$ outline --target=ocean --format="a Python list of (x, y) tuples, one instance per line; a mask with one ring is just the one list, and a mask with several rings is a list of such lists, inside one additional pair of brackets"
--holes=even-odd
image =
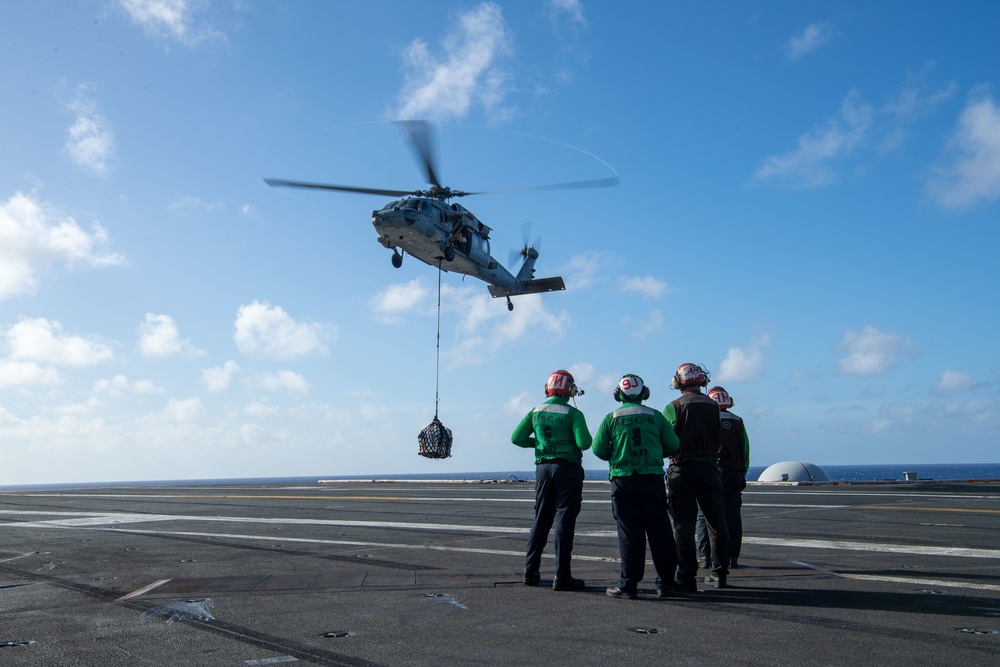
[[(381, 479), (404, 480), (516, 480), (525, 481), (534, 479), (534, 471), (515, 471), (417, 474), (318, 475), (305, 477), (289, 477), (129, 481), (90, 483), (74, 483), (0, 486), (0, 493), (67, 490), (76, 490), (92, 488), (132, 488), (158, 486), (221, 485), (278, 483), (283, 484), (314, 484), (319, 480), (366, 480)], [(1000, 463), (974, 464), (890, 464), (868, 465), (819, 465), (833, 482), (903, 481), (905, 472), (916, 473), (919, 480), (957, 481), (968, 480), (1000, 480)], [(585, 473), (586, 480), (608, 480), (608, 469), (587, 469)], [(747, 477), (748, 481), (755, 481), (766, 466), (751, 466)]]

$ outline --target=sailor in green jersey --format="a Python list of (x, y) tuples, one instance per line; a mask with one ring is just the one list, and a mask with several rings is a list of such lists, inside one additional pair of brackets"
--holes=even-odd
[(572, 577), (571, 560), (576, 520), (581, 510), (584, 473), (581, 453), (590, 448), (592, 441), (583, 413), (568, 403), (568, 399), (582, 393), (576, 386), (572, 374), (560, 369), (550, 375), (545, 386), (546, 402), (532, 409), (515, 428), (511, 438), (514, 445), (535, 450), (535, 519), (528, 540), (523, 583), (533, 586), (538, 584), (541, 558), (550, 530), (555, 522), (556, 571), (552, 586), (554, 590), (579, 590), (585, 588), (585, 581)]
[(649, 397), (649, 390), (638, 375), (628, 374), (621, 378), (614, 392), (614, 398), (624, 404), (603, 419), (594, 438), (593, 449), (595, 456), (609, 462), (612, 508), (617, 527), (621, 565), (619, 585), (605, 590), (609, 597), (636, 599), (638, 584), (644, 576), (646, 545), (647, 539), (657, 576), (656, 586), (659, 597), (668, 597), (674, 587), (674, 579), (678, 558), (667, 510), (663, 460), (677, 451), (679, 442), (670, 424), (660, 412), (641, 403)]

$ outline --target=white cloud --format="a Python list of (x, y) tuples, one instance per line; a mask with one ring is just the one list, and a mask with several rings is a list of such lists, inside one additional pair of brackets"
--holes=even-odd
[(458, 326), (461, 336), (461, 345), (447, 352), (453, 366), (478, 365), (491, 359), (502, 349), (527, 336), (540, 337), (554, 341), (561, 338), (570, 321), (570, 315), (564, 311), (553, 313), (547, 310), (541, 295), (536, 294), (513, 297), (514, 311), (508, 311), (503, 299), (494, 299), (487, 294), (470, 288), (456, 289), (448, 289), (449, 309), (457, 310), (462, 318)]
[[(535, 294), (515, 297), (516, 304), (514, 311), (509, 311), (506, 317), (500, 318), (493, 332), (493, 338), (499, 342), (511, 342), (519, 339), (529, 333), (536, 335), (541, 331), (545, 331), (554, 338), (561, 338), (570, 321), (570, 315), (564, 311), (553, 313), (548, 311), (541, 295)], [(503, 304), (503, 300), (494, 300), (494, 303)]]
[(644, 316), (640, 317), (634, 316), (626, 316), (622, 321), (622, 326), (631, 337), (639, 340), (644, 339), (662, 328), (664, 321), (664, 317), (662, 313), (659, 309), (653, 309)]
[(962, 112), (946, 148), (947, 164), (935, 168), (927, 187), (930, 194), (941, 207), (952, 210), (965, 209), (981, 202), (1000, 198), (1000, 110), (983, 87), (974, 91), (968, 104)]
[(53, 368), (44, 368), (33, 362), (27, 361), (16, 361), (0, 360), (0, 388), (7, 388), (31, 385), (42, 385), (46, 386), (58, 384), (61, 380), (58, 371)]
[(284, 360), (297, 358), (316, 353), (325, 354), (329, 352), (325, 341), (336, 333), (336, 327), (317, 323), (298, 323), (280, 307), (254, 300), (250, 305), (244, 305), (239, 308), (235, 324), (234, 339), (239, 350), (245, 354), (262, 358)]
[(146, 356), (171, 356), (176, 355), (188, 357), (203, 356), (205, 352), (193, 346), (188, 339), (180, 339), (178, 329), (174, 320), (169, 315), (155, 315), (147, 312), (144, 322), (139, 326), (139, 341), (138, 346), (141, 353)]
[(163, 413), (169, 420), (180, 423), (192, 422), (201, 413), (204, 406), (201, 400), (197, 398), (192, 398), (188, 399), (170, 399)]
[(456, 30), (442, 41), (443, 53), (439, 56), (433, 55), (424, 40), (415, 40), (407, 47), (404, 56), (408, 72), (404, 86), (399, 95), (401, 105), (395, 115), (402, 119), (428, 118), (435, 119), (466, 117), (472, 104), (477, 103), (489, 112), (498, 110), (507, 92), (507, 75), (496, 65), (500, 59), (511, 52), (510, 37), (499, 6), (490, 2), (484, 2), (445, 25), (456, 25)]
[(249, 378), (248, 383), (252, 386), (263, 390), (272, 392), (277, 391), (286, 391), (293, 394), (300, 395), (307, 394), (310, 388), (310, 385), (303, 376), (298, 373), (290, 371), (280, 371), (276, 373), (258, 373)]
[(225, 36), (215, 28), (195, 22), (195, 14), (209, 5), (199, 0), (119, 0), (119, 4), (133, 23), (141, 27), (148, 36), (163, 41), (173, 41), (190, 47), (209, 40), (225, 40)]
[(579, 387), (580, 383), (587, 382), (595, 376), (595, 367), (589, 363), (576, 363), (569, 365), (566, 369), (573, 377), (575, 382)]
[(209, 392), (214, 393), (220, 392), (226, 390), (230, 386), (232, 378), (239, 370), (237, 363), (232, 360), (228, 360), (223, 366), (204, 369), (201, 375), (201, 380)]
[(839, 346), (845, 350), (845, 356), (838, 361), (841, 372), (858, 375), (873, 375), (882, 373), (895, 367), (905, 358), (916, 354), (916, 348), (905, 335), (885, 333), (868, 324), (862, 331), (846, 330)]
[(862, 432), (871, 435), (895, 430), (914, 425), (926, 410), (915, 402), (893, 401), (879, 406), (877, 414), (871, 415), (867, 422), (860, 424)]
[[(612, 374), (601, 374), (589, 383), (588, 391), (596, 391), (603, 396), (613, 396), (613, 393), (623, 375), (627, 373), (634, 373), (637, 369), (624, 368), (621, 372)], [(649, 386), (650, 377), (643, 377), (645, 385)], [(665, 388), (669, 390), (669, 382)]]
[(738, 382), (755, 380), (760, 377), (764, 369), (764, 360), (769, 348), (770, 342), (768, 335), (764, 335), (744, 348), (730, 347), (724, 360), (720, 363), (717, 381), (722, 382)]
[(404, 284), (393, 284), (372, 298), (371, 305), (378, 319), (385, 322), (396, 322), (401, 321), (400, 315), (422, 309), (428, 306), (428, 300), (432, 295), (431, 289), (427, 287), (423, 278), (419, 277)]
[(554, 23), (564, 21), (573, 26), (582, 27), (586, 27), (587, 23), (582, 4), (579, 0), (549, 0), (548, 7)]
[(72, 268), (82, 265), (91, 267), (120, 265), (124, 263), (124, 257), (116, 253), (105, 252), (103, 248), (108, 244), (107, 232), (98, 224), (93, 224), (90, 233), (83, 230), (72, 217), (59, 214), (50, 206), (18, 192), (5, 202), (0, 202), (0, 299), (23, 294), (33, 294), (37, 289), (40, 275), (52, 266), (62, 264)]
[(258, 418), (265, 417), (271, 417), (278, 414), (278, 409), (265, 403), (257, 402), (245, 406), (243, 413), (249, 416)]
[(832, 30), (828, 27), (813, 22), (807, 26), (798, 34), (789, 39), (785, 46), (785, 50), (790, 60), (796, 60), (816, 51), (829, 42), (833, 35)]
[(952, 394), (972, 390), (978, 385), (970, 374), (954, 371), (950, 369), (945, 369), (940, 375), (936, 388), (940, 393)]
[[(597, 376), (595, 367), (591, 364), (582, 362), (569, 365), (566, 369), (573, 375), (575, 383), (581, 391), (585, 391), (588, 395), (595, 390), (594, 387), (603, 387), (610, 384), (603, 379)], [(609, 383), (614, 386), (614, 381)]]
[(650, 276), (637, 276), (633, 277), (622, 277), (619, 281), (619, 286), (622, 291), (638, 293), (648, 298), (658, 298), (668, 291), (668, 286), (666, 282)]
[(565, 276), (567, 290), (574, 290), (586, 288), (604, 279), (608, 269), (614, 261), (615, 255), (609, 252), (596, 251), (579, 254), (572, 257), (567, 265), (561, 268), (559, 273)]
[(99, 111), (96, 104), (90, 97), (96, 88), (92, 84), (82, 83), (77, 86), (73, 99), (66, 107), (76, 115), (76, 119), (67, 131), (68, 138), (64, 148), (75, 164), (102, 177), (106, 176), (109, 170), (114, 156), (115, 142), (114, 135), (109, 122)]
[(168, 205), (168, 209), (172, 212), (183, 214), (189, 214), (197, 212), (209, 212), (224, 211), (226, 206), (221, 202), (209, 202), (194, 196), (183, 196), (177, 198)]
[(378, 404), (362, 403), (357, 406), (357, 414), (362, 422), (369, 422), (380, 423), (388, 421), (391, 416), (391, 411), (387, 406)]
[(533, 400), (537, 395), (525, 390), (525, 392), (511, 398), (503, 405), (503, 414), (514, 415), (522, 417), (540, 401)]
[(114, 356), (111, 347), (97, 340), (63, 334), (61, 323), (43, 318), (34, 319), (23, 317), (6, 331), (6, 335), (10, 351), (10, 359), (16, 361), (31, 361), (63, 366), (81, 367), (94, 365), (109, 360)]
[(119, 374), (111, 378), (104, 379), (100, 379), (94, 382), (93, 389), (94, 394), (103, 395), (114, 398), (122, 396), (126, 394), (143, 395), (161, 394), (165, 391), (150, 380), (141, 380), (130, 382), (125, 375)]
[(925, 80), (934, 68), (934, 62), (928, 62), (922, 69), (915, 73), (909, 73), (907, 83), (883, 105), (881, 111), (888, 118), (889, 126), (887, 136), (880, 142), (879, 153), (883, 155), (899, 147), (907, 136), (908, 126), (916, 120), (931, 113), (942, 104), (953, 97), (959, 86), (953, 81), (936, 90), (929, 90)]
[(282, 442), (282, 438), (276, 434), (256, 424), (245, 424), (240, 427), (240, 432), (241, 440), (246, 444), (255, 447), (275, 446)]
[(832, 161), (849, 153), (864, 140), (873, 121), (873, 108), (863, 100), (857, 91), (852, 91), (842, 101), (839, 115), (824, 127), (816, 128), (799, 137), (797, 149), (783, 155), (772, 155), (765, 158), (754, 174), (753, 180), (760, 183), (770, 182), (804, 188), (814, 188), (829, 184), (835, 177), (835, 172), (830, 165)]

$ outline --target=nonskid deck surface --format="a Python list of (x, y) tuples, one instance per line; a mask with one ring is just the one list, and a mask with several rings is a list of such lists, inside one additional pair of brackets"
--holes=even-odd
[[(276, 594), (389, 590), (456, 589), (522, 585), (522, 570), (514, 568), (485, 568), (458, 570), (366, 571), (329, 571), (299, 574), (279, 573), (263, 575), (208, 578), (187, 578), (160, 580), (122, 597), (120, 600), (156, 599), (261, 594)], [(731, 571), (728, 580), (732, 587), (767, 578), (810, 577), (831, 577), (836, 576), (803, 563), (752, 560)], [(578, 563), (574, 568), (574, 576), (582, 578), (595, 589), (615, 585), (618, 581), (618, 562), (610, 562), (603, 565)], [(552, 584), (555, 571), (543, 568), (538, 586), (543, 588)]]
[(996, 664), (1000, 654), (1000, 484), (929, 483), (827, 486), (752, 486), (744, 493), (744, 542), (740, 567), (729, 574), (730, 588), (663, 599), (655, 598), (653, 565), (649, 564), (636, 601), (609, 599), (603, 589), (618, 580), (617, 543), (606, 483), (587, 483), (574, 548), (574, 575), (588, 581), (584, 592), (552, 592), (552, 544), (547, 550), (540, 587), (522, 586), (523, 552), (532, 518), (534, 494), (531, 483), (468, 483), (355, 482), (334, 484), (155, 487), (0, 494), (0, 664), (207, 665), (270, 664), (295, 661), (318, 664), (605, 664), (622, 656), (659, 663), (667, 650), (673, 662), (743, 664)]

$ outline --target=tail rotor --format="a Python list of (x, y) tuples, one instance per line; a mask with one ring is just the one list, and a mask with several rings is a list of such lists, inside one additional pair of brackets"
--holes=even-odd
[(513, 248), (509, 251), (508, 264), (512, 273), (517, 273), (523, 263), (528, 259), (530, 255), (537, 257), (540, 246), (540, 237), (536, 237), (534, 242), (530, 244), (529, 240), (532, 227), (531, 221), (522, 224), (521, 231), (523, 243), (520, 249)]

